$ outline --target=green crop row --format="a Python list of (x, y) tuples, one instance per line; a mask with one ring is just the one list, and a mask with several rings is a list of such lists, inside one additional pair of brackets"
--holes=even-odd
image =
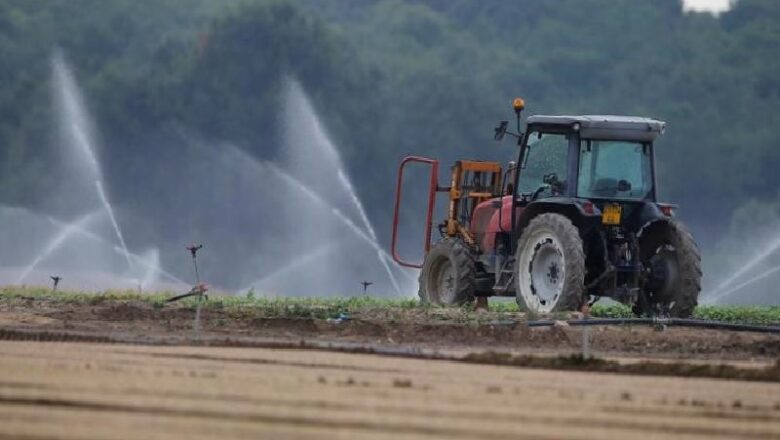
[[(755, 306), (733, 305), (703, 305), (697, 307), (694, 311), (693, 318), (734, 323), (767, 324), (780, 324), (780, 307), (776, 306)], [(620, 304), (601, 305), (597, 304), (592, 308), (592, 316), (601, 317), (621, 318), (634, 316), (630, 308)]]
[[(251, 293), (243, 296), (231, 295), (211, 295), (201, 304), (207, 308), (249, 314), (259, 317), (275, 318), (290, 317), (325, 319), (365, 312), (385, 313), (389, 319), (395, 319), (399, 314), (410, 311), (419, 311), (427, 318), (461, 321), (485, 321), (506, 318), (519, 312), (515, 301), (491, 300), (489, 313), (476, 314), (472, 305), (455, 308), (443, 308), (420, 303), (415, 299), (386, 299), (370, 297), (257, 297)], [(72, 291), (54, 291), (45, 288), (27, 287), (0, 287), (0, 301), (21, 301), (28, 300), (83, 304), (96, 304), (115, 301), (136, 301), (148, 303), (155, 307), (163, 307), (167, 299), (175, 295), (171, 292), (142, 293), (131, 290), (112, 290), (96, 293)], [(766, 324), (780, 324), (780, 306), (750, 306), (708, 305), (696, 307), (693, 318), (739, 323)], [(592, 317), (627, 318), (634, 316), (629, 307), (618, 304), (596, 304), (592, 309)], [(179, 302), (186, 307), (194, 307), (198, 300), (192, 297)], [(568, 314), (556, 314), (550, 318), (568, 319)], [(527, 316), (528, 320), (538, 318)]]

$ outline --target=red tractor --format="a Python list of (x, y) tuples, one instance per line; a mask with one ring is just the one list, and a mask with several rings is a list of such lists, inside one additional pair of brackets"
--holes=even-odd
[[(618, 116), (529, 116), (525, 122), (525, 131), (521, 131), (522, 98), (514, 101), (518, 132), (508, 131), (508, 121), (502, 121), (495, 130), (496, 141), (509, 135), (518, 140), (519, 152), (517, 162), (509, 162), (506, 172), (498, 162), (458, 161), (453, 165), (449, 187), (438, 185), (439, 162), (433, 159), (413, 156), (405, 158), (399, 166), (393, 226), (392, 255), (403, 266), (420, 268), (419, 293), (421, 301), (446, 305), (465, 304), (481, 296), (514, 296), (522, 309), (542, 313), (577, 310), (603, 296), (631, 306), (637, 315), (689, 317), (697, 303), (701, 283), (700, 254), (692, 235), (673, 215), (674, 205), (658, 202), (653, 142), (664, 132), (665, 122), (649, 118)], [(431, 167), (424, 244), (425, 255), (422, 264), (408, 263), (398, 256), (396, 247), (403, 172), (407, 164), (420, 163)], [(431, 246), (432, 216), (438, 191), (449, 194), (447, 218), (437, 226), (442, 238)]]

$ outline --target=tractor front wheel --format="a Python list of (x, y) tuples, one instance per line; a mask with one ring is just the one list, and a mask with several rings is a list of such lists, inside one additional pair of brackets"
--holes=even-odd
[(533, 218), (523, 231), (518, 243), (515, 259), (516, 298), (520, 309), (541, 313), (579, 310), (584, 300), (585, 259), (582, 240), (577, 229), (567, 217), (554, 213), (546, 213)]
[(421, 302), (445, 305), (459, 305), (473, 301), (474, 297), (476, 271), (474, 256), (465, 244), (460, 239), (448, 237), (441, 240), (434, 245), (426, 256), (420, 273), (419, 284), (419, 294)]

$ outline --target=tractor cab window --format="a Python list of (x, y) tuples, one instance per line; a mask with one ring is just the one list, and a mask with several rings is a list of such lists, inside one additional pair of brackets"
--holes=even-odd
[(580, 147), (579, 177), (577, 184), (578, 197), (589, 198), (624, 199), (646, 199), (652, 190), (651, 155), (649, 145), (635, 142), (612, 141), (582, 140)]
[(517, 193), (532, 194), (535, 199), (563, 195), (566, 190), (566, 184), (567, 154), (569, 141), (567, 135), (547, 133), (530, 133), (524, 161), (521, 167)]

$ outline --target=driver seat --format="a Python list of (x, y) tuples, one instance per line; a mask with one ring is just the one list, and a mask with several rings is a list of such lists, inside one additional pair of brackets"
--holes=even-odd
[(618, 183), (617, 179), (611, 178), (599, 178), (592, 186), (591, 192), (595, 197), (611, 198), (616, 196), (618, 192)]

